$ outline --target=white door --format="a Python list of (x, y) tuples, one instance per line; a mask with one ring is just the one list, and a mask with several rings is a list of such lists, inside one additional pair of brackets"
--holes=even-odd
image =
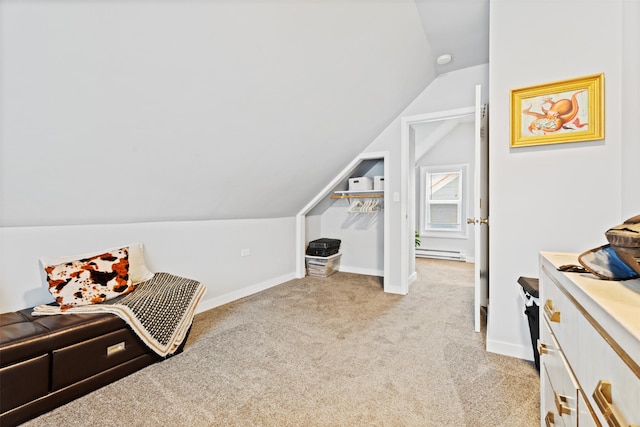
[(489, 224), (488, 219), (489, 208), (488, 191), (488, 110), (487, 105), (481, 105), (481, 86), (477, 85), (476, 90), (475, 121), (475, 145), (474, 204), (473, 213), (474, 217), (467, 219), (467, 224), (474, 224), (475, 250), (475, 271), (474, 320), (474, 326), (476, 333), (481, 331), (481, 307), (487, 307), (488, 301), (488, 228)]

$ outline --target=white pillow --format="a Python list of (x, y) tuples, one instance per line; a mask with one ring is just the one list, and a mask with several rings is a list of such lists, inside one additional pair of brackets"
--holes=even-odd
[(154, 274), (147, 268), (145, 263), (142, 243), (132, 243), (127, 245), (123, 245), (119, 247), (111, 248), (84, 254), (55, 257), (41, 258), (40, 261), (42, 264), (43, 268), (48, 266), (57, 265), (63, 263), (81, 259), (88, 258), (104, 253), (120, 249), (124, 247), (129, 247), (129, 254), (128, 258), (129, 262), (129, 270), (130, 280), (134, 285), (148, 280), (152, 278)]

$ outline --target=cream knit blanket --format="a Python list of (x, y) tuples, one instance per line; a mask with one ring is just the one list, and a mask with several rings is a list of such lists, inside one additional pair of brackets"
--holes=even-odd
[(58, 305), (44, 305), (36, 306), (32, 314), (36, 316), (66, 314), (112, 313), (123, 319), (149, 348), (162, 357), (173, 354), (184, 340), (192, 322), (197, 305), (207, 289), (197, 281), (161, 272), (156, 274), (149, 280), (138, 284), (135, 290), (125, 295), (97, 304), (73, 307), (62, 311)]

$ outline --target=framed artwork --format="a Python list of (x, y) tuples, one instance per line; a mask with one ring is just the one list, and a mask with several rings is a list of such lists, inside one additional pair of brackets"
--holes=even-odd
[(516, 147), (596, 140), (604, 138), (604, 74), (598, 74), (583, 77), (511, 90), (511, 147)]

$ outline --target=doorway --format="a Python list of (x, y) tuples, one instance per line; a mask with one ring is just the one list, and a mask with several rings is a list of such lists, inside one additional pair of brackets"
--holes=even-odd
[(476, 88), (476, 99), (475, 106), (435, 113), (404, 117), (401, 126), (401, 197), (403, 201), (401, 208), (401, 260), (401, 289), (408, 293), (410, 284), (415, 278), (415, 246), (414, 241), (416, 221), (416, 175), (415, 171), (416, 153), (416, 127), (421, 124), (465, 117), (472, 114), (474, 118), (474, 170), (473, 185), (474, 193), (473, 208), (469, 210), (473, 216), (466, 219), (466, 223), (473, 226), (474, 242), (474, 276), (475, 281), (474, 304), (474, 329), (479, 332), (481, 328), (481, 308), (488, 305), (488, 173), (488, 151), (487, 106), (481, 104), (481, 88), (478, 84)]
[(404, 240), (401, 247), (401, 256), (403, 261), (401, 266), (403, 270), (401, 274), (402, 279), (401, 288), (404, 294), (408, 293), (410, 284), (415, 278), (415, 244), (414, 240), (416, 220), (416, 176), (415, 172), (416, 156), (416, 131), (419, 135), (423, 129), (427, 134), (429, 129), (434, 136), (432, 140), (437, 142), (439, 133), (443, 133), (454, 121), (469, 117), (474, 117), (476, 107), (472, 106), (458, 109), (412, 116), (402, 118), (401, 131), (401, 174), (403, 178), (401, 185), (401, 196), (404, 202), (401, 207), (401, 220)]
[(416, 245), (416, 257), (422, 257), (474, 262), (475, 254), (473, 225), (467, 224), (466, 219), (472, 216), (474, 193), (473, 179), (474, 175), (474, 113), (463, 116), (441, 119), (414, 124), (416, 187), (416, 231), (419, 235), (420, 245)]

